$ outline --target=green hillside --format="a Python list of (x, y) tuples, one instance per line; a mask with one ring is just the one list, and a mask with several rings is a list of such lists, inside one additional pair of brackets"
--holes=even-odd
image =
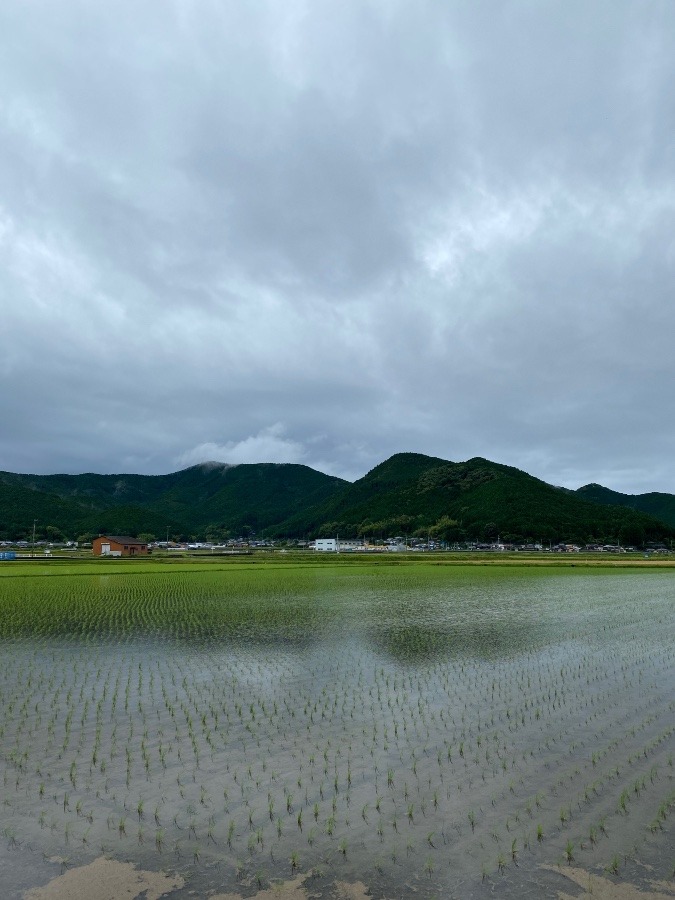
[[(385, 461), (353, 484), (296, 464), (253, 464), (233, 466), (212, 462), (162, 476), (82, 474), (41, 476), (0, 473), (0, 539), (29, 538), (35, 519), (37, 537), (53, 539), (103, 533), (152, 534), (161, 540), (168, 529), (172, 537), (218, 540), (244, 534), (297, 537), (326, 535), (386, 537), (417, 534), (449, 541), (502, 539), (508, 541), (596, 541), (631, 544), (675, 538), (675, 518), (669, 523), (619, 501), (624, 496), (593, 485), (577, 492), (555, 488), (519, 470), (480, 458), (457, 463), (418, 454), (400, 453)], [(666, 495), (643, 495), (643, 497), (673, 499)]]
[(658, 492), (653, 492), (635, 495), (629, 495), (617, 492), (597, 484), (588, 484), (578, 489), (575, 493), (584, 499), (603, 504), (617, 506), (622, 506), (640, 511), (654, 517), (675, 528), (675, 495)]
[(443, 540), (493, 539), (499, 535), (503, 540), (588, 541), (616, 542), (641, 544), (646, 540), (664, 540), (675, 535), (673, 529), (643, 513), (618, 506), (611, 507), (579, 498), (572, 492), (553, 487), (517, 469), (477, 458), (459, 464), (416, 454), (397, 454), (323, 503), (295, 516), (273, 529), (277, 533), (300, 534), (385, 536), (429, 533)]
[(173, 536), (204, 537), (208, 534), (220, 538), (244, 532), (257, 532), (283, 520), (309, 505), (324, 502), (347, 482), (301, 465), (287, 464), (256, 464), (232, 466), (208, 463), (161, 476), (83, 474), (41, 476), (0, 473), (0, 538), (28, 537), (36, 518), (38, 536), (45, 537), (59, 533), (70, 538), (83, 534), (118, 533), (166, 535), (167, 526)]

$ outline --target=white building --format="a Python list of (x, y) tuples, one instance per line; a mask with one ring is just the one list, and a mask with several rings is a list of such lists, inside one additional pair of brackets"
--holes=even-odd
[(328, 552), (337, 552), (337, 539), (316, 539), (313, 543), (313, 548), (315, 551)]
[(341, 540), (334, 538), (332, 539), (317, 539), (310, 545), (315, 551), (324, 552), (356, 551), (365, 549), (363, 541), (355, 540)]

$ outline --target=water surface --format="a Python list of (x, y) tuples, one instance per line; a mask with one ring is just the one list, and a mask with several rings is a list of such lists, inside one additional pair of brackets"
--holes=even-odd
[(525, 888), (545, 897), (556, 879), (542, 864), (578, 865), (620, 876), (628, 858), (648, 857), (668, 875), (673, 863), (663, 846), (673, 794), (675, 665), (673, 576), (668, 572), (378, 566), (241, 569), (0, 579), (0, 762), (4, 786), (2, 863), (13, 896), (66, 867), (85, 863), (101, 855), (181, 875), (186, 884), (174, 896), (217, 890), (253, 895), (272, 880), (310, 872), (314, 893), (329, 896), (335, 882), (363, 882), (375, 897), (523, 895)]

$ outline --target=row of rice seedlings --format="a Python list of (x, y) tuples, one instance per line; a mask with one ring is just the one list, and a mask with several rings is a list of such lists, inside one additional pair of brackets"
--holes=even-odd
[[(645, 673), (672, 669), (672, 655), (650, 653), (636, 641), (617, 656), (569, 654), (569, 647), (492, 661), (444, 659), (406, 668), (376, 661), (360, 643), (342, 647), (340, 656), (323, 659), (323, 652), (283, 653), (270, 661), (244, 645), (229, 660), (218, 650), (203, 649), (174, 659), (157, 647), (151, 654), (123, 644), (113, 656), (93, 643), (75, 653), (51, 648), (7, 661), (1, 680), (6, 714), (0, 726), (10, 738), (5, 774), (16, 778), (12, 809), (20, 816), (26, 794), (54, 802), (39, 826), (64, 843), (116, 840), (184, 860), (199, 854), (287, 857), (300, 839), (308, 843), (302, 857), (310, 862), (332, 845), (342, 859), (368, 847), (374, 821), (379, 842), (390, 847), (406, 829), (418, 857), (424, 846), (436, 875), (445, 867), (435, 857), (452, 847), (464, 847), (485, 867), (490, 840), (497, 844), (499, 871), (567, 825), (568, 815), (557, 824), (552, 803), (537, 807), (546, 814), (536, 833), (517, 808), (530, 785), (540, 781), (547, 800), (565, 774), (555, 775), (567, 759), (596, 746), (588, 763), (600, 779), (612, 776), (599, 770), (622, 744), (620, 737), (599, 748), (593, 738), (632, 720), (635, 733), (646, 727), (636, 717), (644, 701), (615, 717), (615, 698), (631, 690), (637, 702), (645, 690)], [(147, 839), (147, 809), (154, 807), (154, 841)], [(40, 737), (46, 738), (40, 757), (32, 749)]]

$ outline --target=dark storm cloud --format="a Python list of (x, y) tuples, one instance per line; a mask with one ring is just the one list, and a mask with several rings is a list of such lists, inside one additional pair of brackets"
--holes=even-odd
[(674, 305), (671, 298), (675, 260), (674, 103), (675, 13), (670, 2), (528, 3), (230, 3), (200, 2), (95, 4), (30, 1), (0, 10), (0, 287), (2, 322), (0, 468), (22, 471), (164, 471), (204, 459), (302, 462), (353, 478), (398, 449), (411, 449), (457, 459), (482, 455), (526, 469), (555, 483), (603, 482), (619, 490), (675, 489), (671, 468)]

